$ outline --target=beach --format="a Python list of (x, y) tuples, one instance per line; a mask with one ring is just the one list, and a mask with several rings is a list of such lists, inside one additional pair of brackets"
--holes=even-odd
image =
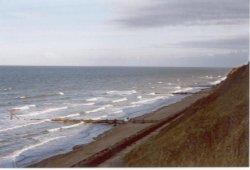
[[(55, 156), (49, 158), (34, 164), (28, 167), (68, 167), (77, 166), (78, 163), (90, 157), (93, 159), (93, 155), (97, 153), (106, 149), (107, 150), (111, 148), (116, 144), (125, 141), (130, 137), (139, 133), (160, 121), (174, 116), (198, 100), (206, 96), (208, 96), (211, 90), (210, 89), (206, 89), (191, 95), (176, 103), (161, 108), (153, 112), (132, 119), (135, 120), (145, 120), (146, 123), (132, 123), (132, 120), (128, 121), (126, 124), (118, 125), (105, 133), (100, 135), (92, 142), (88, 144), (83, 145), (79, 145), (73, 148), (73, 150), (67, 153)], [(111, 163), (113, 167), (114, 166), (118, 166), (120, 165), (115, 163), (111, 161), (101, 164), (101, 166), (110, 166)], [(154, 123), (150, 123), (150, 121), (154, 121)], [(150, 133), (145, 136), (146, 138)]]

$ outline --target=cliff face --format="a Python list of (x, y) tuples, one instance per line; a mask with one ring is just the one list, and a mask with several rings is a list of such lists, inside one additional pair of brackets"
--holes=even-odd
[(249, 64), (232, 70), (228, 75), (227, 79), (213, 89), (211, 95), (198, 101), (183, 111), (185, 115), (179, 123), (170, 129), (162, 129), (158, 135), (152, 137), (126, 155), (124, 162), (125, 162), (124, 166), (128, 166), (133, 167), (138, 166), (142, 167), (149, 166), (223, 166), (248, 166), (249, 164), (249, 108)]

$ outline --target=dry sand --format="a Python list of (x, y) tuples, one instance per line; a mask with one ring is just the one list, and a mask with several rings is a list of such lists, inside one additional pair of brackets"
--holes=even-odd
[[(152, 125), (154, 123), (135, 123), (127, 122), (129, 123), (119, 125), (113, 128), (107, 132), (97, 137), (96, 140), (88, 144), (76, 146), (73, 150), (67, 153), (51, 157), (40, 162), (32, 165), (29, 167), (70, 167), (87, 158), (107, 148), (109, 148), (131, 136), (136, 134), (142, 130)], [(176, 114), (183, 110), (198, 100), (208, 95), (211, 90), (204, 90), (194, 94), (181, 100), (181, 101), (171, 105), (163, 107), (151, 113), (146, 114), (142, 116), (133, 119), (142, 120), (156, 120), (160, 121)], [(135, 146), (133, 145), (128, 147), (114, 156), (99, 165), (100, 166), (110, 167), (111, 166), (121, 166), (122, 157), (130, 150)], [(158, 129), (143, 139), (136, 142), (135, 144), (139, 143), (149, 136), (153, 135), (159, 131)]]

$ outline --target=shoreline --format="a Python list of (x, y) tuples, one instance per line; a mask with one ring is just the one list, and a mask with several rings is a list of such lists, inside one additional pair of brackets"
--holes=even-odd
[[(130, 121), (127, 123), (122, 125), (118, 125), (98, 136), (91, 142), (87, 144), (78, 145), (73, 147), (71, 151), (61, 154), (50, 157), (38, 162), (39, 163), (32, 164), (26, 167), (70, 167), (75, 165), (85, 159), (92, 157), (101, 151), (110, 149), (110, 148), (118, 143), (122, 142), (146, 129), (147, 129), (156, 124), (157, 123), (133, 123)], [(171, 104), (167, 106), (164, 106), (156, 110), (134, 118), (130, 120), (149, 120), (160, 121), (164, 119), (167, 119), (177, 114), (200, 99), (205, 97), (209, 95), (212, 90), (214, 86), (210, 88), (204, 89), (196, 93), (190, 95), (175, 103)], [(151, 134), (146, 134), (145, 138)], [(138, 143), (139, 142), (144, 139), (139, 139)], [(120, 151), (123, 152), (123, 150)]]

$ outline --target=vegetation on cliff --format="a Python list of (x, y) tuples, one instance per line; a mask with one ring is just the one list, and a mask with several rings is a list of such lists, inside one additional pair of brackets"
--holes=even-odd
[(209, 96), (198, 101), (183, 111), (185, 115), (178, 124), (175, 124), (174, 126), (162, 129), (160, 133), (148, 139), (142, 144), (138, 146), (125, 156), (124, 166), (134, 167), (163, 166), (167, 167), (172, 166), (248, 166), (249, 164), (249, 80), (249, 64), (236, 69), (234, 69), (228, 74), (228, 78), (223, 82), (214, 88)]

